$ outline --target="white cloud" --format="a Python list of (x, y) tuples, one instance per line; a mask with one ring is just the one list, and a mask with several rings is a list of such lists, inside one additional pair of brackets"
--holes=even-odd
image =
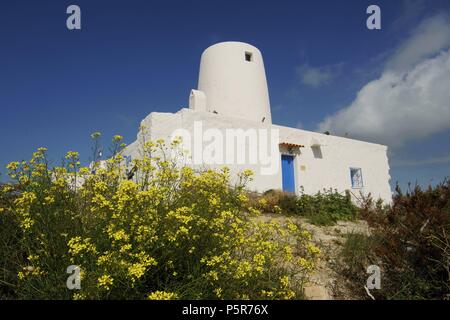
[(440, 15), (429, 19), (419, 25), (417, 29), (398, 49), (388, 61), (384, 70), (379, 78), (366, 84), (358, 93), (356, 99), (347, 107), (327, 118), (319, 124), (319, 130), (323, 131), (327, 130), (334, 134), (343, 135), (347, 133), (352, 137), (381, 143), (396, 147), (402, 145), (408, 141), (424, 138), (450, 128), (450, 50), (444, 50), (450, 46), (450, 22), (447, 16)]
[(330, 83), (341, 73), (342, 64), (329, 65), (318, 67), (312, 67), (306, 64), (296, 68), (297, 75), (299, 76), (301, 82), (305, 85), (313, 87), (319, 87)]
[(441, 50), (448, 48), (450, 45), (450, 21), (448, 16), (441, 14), (425, 20), (420, 24), (412, 35), (402, 44), (388, 61), (386, 65), (387, 69), (404, 70)]

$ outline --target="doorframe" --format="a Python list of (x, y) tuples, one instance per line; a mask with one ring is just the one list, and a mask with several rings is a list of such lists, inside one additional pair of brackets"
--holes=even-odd
[(281, 151), (280, 154), (280, 159), (281, 169), (280, 171), (281, 175), (280, 174), (281, 181), (281, 190), (283, 190), (283, 178), (282, 157), (283, 155), (290, 156), (293, 158), (293, 168), (294, 188), (294, 194), (297, 195), (299, 194), (299, 188), (298, 190), (299, 185), (297, 180), (298, 171), (297, 162), (297, 154), (290, 153), (286, 151)]

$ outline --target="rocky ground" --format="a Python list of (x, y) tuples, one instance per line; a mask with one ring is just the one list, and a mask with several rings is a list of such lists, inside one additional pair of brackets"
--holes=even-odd
[(351, 233), (356, 233), (369, 234), (369, 228), (366, 221), (340, 221), (334, 226), (317, 226), (312, 224), (305, 218), (292, 216), (288, 217), (280, 215), (265, 214), (260, 218), (264, 220), (275, 219), (283, 223), (287, 219), (301, 223), (303, 227), (312, 234), (312, 241), (321, 249), (322, 253), (315, 272), (311, 277), (309, 282), (305, 287), (305, 295), (307, 299), (315, 300), (354, 299), (347, 289), (345, 282), (336, 272), (335, 266), (338, 253), (345, 241), (345, 235)]

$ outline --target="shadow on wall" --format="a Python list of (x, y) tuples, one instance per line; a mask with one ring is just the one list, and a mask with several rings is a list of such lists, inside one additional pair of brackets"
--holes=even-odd
[(312, 146), (311, 148), (313, 152), (314, 158), (318, 159), (322, 159), (323, 157), (322, 152), (320, 146)]

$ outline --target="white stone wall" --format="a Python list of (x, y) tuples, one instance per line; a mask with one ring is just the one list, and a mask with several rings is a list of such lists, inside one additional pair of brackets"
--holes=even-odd
[[(145, 138), (149, 140), (155, 140), (161, 138), (167, 140), (171, 138), (175, 130), (183, 128), (193, 136), (195, 123), (201, 123), (203, 132), (208, 129), (217, 129), (225, 134), (226, 129), (279, 129), (279, 142), (285, 142), (304, 145), (295, 157), (295, 180), (297, 193), (302, 186), (306, 194), (314, 194), (326, 188), (337, 189), (340, 193), (350, 189), (354, 195), (371, 193), (375, 198), (380, 198), (387, 202), (391, 201), (390, 178), (386, 146), (339, 137), (326, 135), (308, 131), (257, 122), (233, 117), (188, 109), (182, 109), (175, 114), (167, 113), (152, 113), (142, 121), (148, 132)], [(278, 170), (271, 175), (261, 175), (261, 164), (240, 164), (228, 165), (233, 175), (245, 169), (252, 169), (255, 173), (254, 181), (249, 185), (249, 189), (261, 192), (271, 189), (282, 189), (281, 162), (281, 152), (288, 152), (281, 147), (276, 155)], [(352, 189), (350, 175), (350, 167), (362, 168), (362, 173), (364, 185), (363, 189)], [(124, 155), (130, 155), (134, 158), (140, 156), (139, 149), (139, 142), (137, 141), (124, 149)], [(211, 164), (191, 165), (196, 168), (203, 168), (207, 167), (218, 168), (223, 167), (223, 163)], [(313, 152), (312, 145), (320, 145), (320, 152)], [(204, 141), (202, 147), (205, 148), (211, 141)], [(223, 152), (226, 157), (226, 151), (224, 147)]]
[[(322, 134), (298, 129), (276, 126), (280, 128), (281, 134), (280, 140), (303, 144), (306, 146), (300, 149), (300, 154), (295, 158), (296, 180), (297, 186), (302, 186), (307, 194), (312, 194), (324, 188), (332, 188), (342, 192), (349, 189), (354, 195), (359, 196), (360, 192), (366, 195), (371, 193), (373, 197), (382, 199), (389, 203), (391, 199), (390, 178), (386, 146), (350, 139)], [(350, 174), (350, 168), (361, 168), (363, 180), (363, 188), (359, 189), (352, 189)], [(311, 145), (318, 142), (321, 144), (320, 151), (315, 154)]]
[[(206, 97), (206, 111), (215, 112), (221, 115), (229, 116), (251, 120), (259, 122), (271, 123), (271, 116), (268, 89), (263, 59), (261, 52), (255, 47), (249, 44), (238, 42), (223, 42), (211, 46), (204, 51), (201, 57), (198, 85), (198, 90), (204, 93)], [(246, 60), (246, 55), (249, 55), (249, 61)]]

